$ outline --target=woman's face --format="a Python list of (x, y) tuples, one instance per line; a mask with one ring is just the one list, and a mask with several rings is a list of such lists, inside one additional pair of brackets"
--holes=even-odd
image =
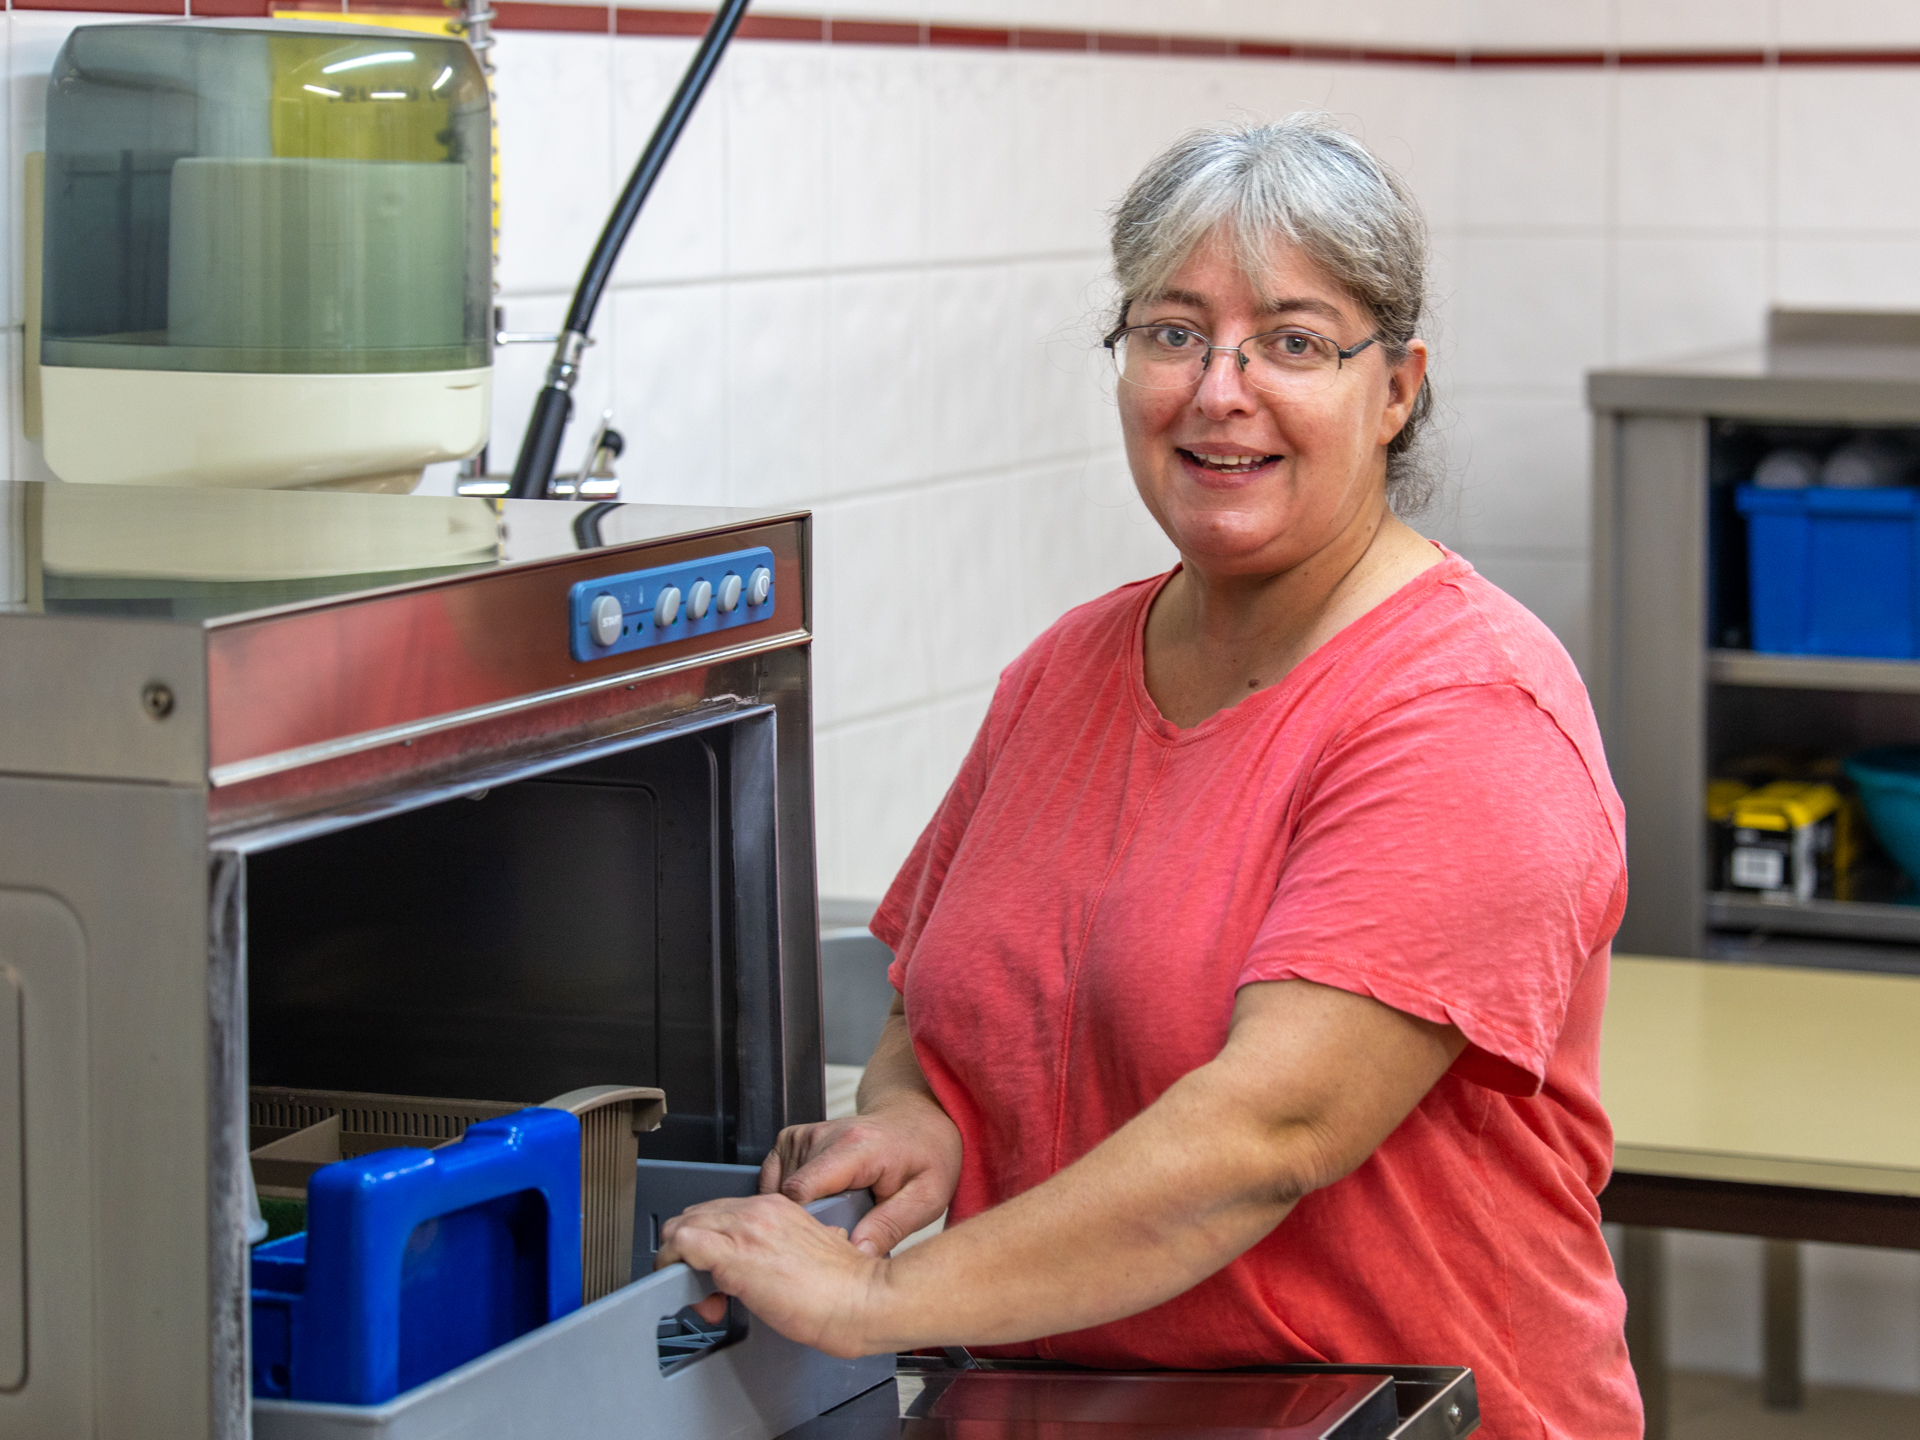
[[(1426, 366), (1425, 345), (1413, 340), (1407, 359), (1394, 366), (1377, 342), (1346, 362), (1310, 394), (1277, 394), (1255, 387), (1232, 353), (1216, 351), (1196, 387), (1180, 390), (1149, 389), (1120, 381), (1118, 402), (1130, 468), (1143, 501), (1189, 565), (1217, 575), (1270, 575), (1292, 568), (1340, 538), (1371, 526), (1384, 504), (1386, 445), (1406, 421)], [(1230, 246), (1215, 235), (1200, 245), (1159, 293), (1129, 308), (1128, 325), (1178, 323), (1223, 346), (1287, 326), (1312, 330), (1349, 349), (1374, 333), (1370, 315), (1316, 264), (1291, 245), (1277, 245), (1267, 278), (1257, 283), (1243, 272)]]

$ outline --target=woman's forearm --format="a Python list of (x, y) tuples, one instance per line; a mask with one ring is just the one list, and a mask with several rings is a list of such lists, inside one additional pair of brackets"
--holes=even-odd
[[(1226, 1046), (1215, 1060), (1178, 1080), (1151, 1105), (1079, 1160), (1033, 1188), (890, 1260), (811, 1220), (787, 1195), (708, 1202), (667, 1223), (659, 1262), (685, 1260), (789, 1337), (842, 1357), (944, 1344), (1001, 1344), (1078, 1330), (1136, 1314), (1189, 1289), (1255, 1244), (1285, 1218), (1300, 1197), (1341, 1177), (1363, 1162), (1438, 1080), (1466, 1044), (1457, 1029), (1404, 1015), (1372, 999), (1302, 981), (1260, 982), (1241, 989)], [(875, 1115), (935, 1105), (934, 1098), (900, 1070), (904, 1023), (876, 1054)], [(953, 1140), (952, 1171), (958, 1172), (958, 1133), (940, 1111), (941, 1134)], [(835, 1190), (863, 1183), (845, 1166), (831, 1178)], [(864, 1227), (907, 1192), (904, 1188), (861, 1221)], [(942, 1178), (941, 1201), (953, 1193), (952, 1178)], [(890, 1244), (925, 1221), (894, 1232)]]
[(876, 1267), (869, 1278), (866, 1346), (901, 1349), (948, 1343), (1010, 1343), (1089, 1327), (1140, 1312), (1183, 1292), (1235, 1259), (1281, 1223), (1302, 1196), (1341, 1177), (1363, 1162), (1437, 1081), (1465, 1045), (1457, 1030), (1413, 1018), (1364, 997), (1299, 981), (1243, 988), (1228, 1042), (1215, 1060), (1180, 1079), (1134, 1119), (1051, 1179)]
[(858, 1108), (861, 1113), (871, 1113), (893, 1103), (923, 1100), (937, 1107), (938, 1103), (919, 1065), (912, 1046), (905, 1015), (896, 996), (894, 1008), (888, 1017), (874, 1051), (864, 1071), (857, 1093)]

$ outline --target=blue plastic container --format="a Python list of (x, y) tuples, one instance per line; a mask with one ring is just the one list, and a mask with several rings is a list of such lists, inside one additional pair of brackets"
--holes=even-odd
[(1889, 747), (1859, 753), (1846, 760), (1844, 769), (1859, 789), (1861, 800), (1874, 833), (1910, 879), (1920, 883), (1920, 747)]
[(322, 1167), (308, 1182), (308, 1231), (257, 1247), (252, 1256), (252, 1391), (256, 1397), (376, 1405), (581, 1307), (580, 1122), (566, 1111), (533, 1108), (471, 1126), (460, 1142), (437, 1150), (394, 1149)]
[(1823, 488), (1767, 489), (1747, 484), (1736, 492), (1736, 506), (1748, 521), (1752, 648), (1761, 652), (1883, 658), (1920, 658), (1920, 492), (1910, 488), (1858, 489)]

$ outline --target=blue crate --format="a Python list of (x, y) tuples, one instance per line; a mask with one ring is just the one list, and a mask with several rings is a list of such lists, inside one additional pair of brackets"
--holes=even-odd
[(1920, 658), (1920, 491), (1911, 488), (1847, 489), (1838, 488), (1768, 489), (1746, 484), (1736, 492), (1737, 509), (1747, 518), (1752, 648), (1761, 652), (1877, 658)]
[(564, 1111), (533, 1108), (470, 1126), (460, 1142), (436, 1150), (392, 1149), (321, 1167), (308, 1183), (308, 1230), (255, 1248), (252, 1257), (252, 1378), (255, 1397), (376, 1405), (581, 1307), (580, 1121)]

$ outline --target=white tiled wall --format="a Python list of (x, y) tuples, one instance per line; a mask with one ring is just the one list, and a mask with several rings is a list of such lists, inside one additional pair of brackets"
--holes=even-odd
[[(937, 799), (980, 719), (998, 669), (1066, 607), (1170, 563), (1170, 552), (1130, 492), (1093, 352), (1106, 315), (1101, 213), (1152, 151), (1201, 120), (1327, 107), (1411, 179), (1433, 222), (1437, 426), (1450, 486), (1426, 524), (1547, 619), (1579, 656), (1585, 637), (1588, 439), (1581, 378), (1590, 367), (1757, 338), (1768, 302), (1920, 308), (1920, 69), (1459, 69), (738, 42), (655, 191), (598, 317), (567, 458), (576, 463), (594, 415), (609, 407), (630, 441), (622, 472), (628, 499), (811, 505), (818, 518), (818, 795), (822, 886), (831, 894), (878, 896)], [(501, 294), (509, 330), (554, 329), (580, 264), (694, 42), (512, 32), (497, 47), (504, 182)], [(1891, 46), (1920, 44), (1920, 4), (1897, 0), (1188, 0), (1176, 9), (1181, 31), (1420, 48)], [(1825, 1250), (1810, 1271), (1813, 1376), (1920, 1388), (1914, 1267)], [(46, 69), (69, 27), (113, 17), (14, 12), (7, 16), (0, 238), (7, 252), (6, 408), (16, 414), (21, 155), (40, 144)], [(1163, 0), (759, 0), (757, 12), (1150, 31), (1173, 22)], [(1679, 1359), (1752, 1370), (1759, 1340), (1744, 1329), (1759, 1262), (1735, 1241), (1682, 1243), (1675, 1270), (1692, 1318), (1675, 1326)], [(507, 467), (547, 354), (522, 346), (498, 362), (494, 465)], [(12, 424), (11, 473), (45, 474)], [(1861, 1313), (1894, 1317), (1867, 1338), (1850, 1337)]]
[[(810, 504), (819, 530), (817, 688), (822, 878), (829, 893), (877, 895), (930, 812), (982, 713), (999, 668), (1061, 610), (1172, 559), (1127, 485), (1096, 349), (1110, 304), (1102, 276), (1102, 210), (1153, 150), (1199, 119), (1332, 104), (1434, 192), (1436, 212), (1453, 213), (1454, 89), (1446, 72), (1150, 58), (738, 42), (656, 192), (597, 323), (582, 411), (610, 405), (631, 443), (621, 467), (627, 498)], [(691, 47), (691, 41), (505, 34), (499, 44), (504, 201), (500, 283), (509, 329), (551, 329), (598, 212), (636, 153)], [(502, 359), (495, 444), (505, 465), (546, 356), (532, 346)], [(576, 423), (569, 459), (586, 440)]]

